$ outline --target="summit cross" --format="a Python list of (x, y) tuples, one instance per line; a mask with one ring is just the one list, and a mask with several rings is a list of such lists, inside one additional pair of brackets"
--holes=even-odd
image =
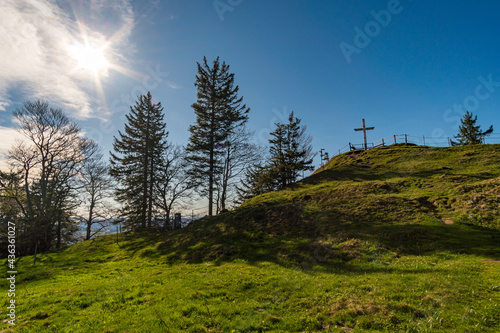
[(365, 119), (362, 119), (362, 128), (353, 129), (356, 131), (363, 131), (364, 139), (364, 150), (367, 150), (367, 142), (366, 131), (369, 130), (373, 130), (376, 128), (374, 127), (366, 127), (365, 123)]

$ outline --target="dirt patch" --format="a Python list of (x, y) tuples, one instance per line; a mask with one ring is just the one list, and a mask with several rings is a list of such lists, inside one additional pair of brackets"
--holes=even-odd
[(487, 262), (496, 264), (500, 264), (500, 260), (492, 259), (483, 259)]
[(442, 220), (444, 224), (449, 225), (454, 224), (454, 221), (450, 218), (443, 218)]

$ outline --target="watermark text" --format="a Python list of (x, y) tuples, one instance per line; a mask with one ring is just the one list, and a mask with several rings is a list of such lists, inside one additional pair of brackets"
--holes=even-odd
[(16, 313), (16, 300), (15, 295), (16, 289), (16, 275), (17, 273), (15, 265), (16, 253), (16, 237), (15, 222), (8, 222), (8, 264), (7, 279), (9, 283), (9, 287), (8, 294), (9, 302), (7, 308), (8, 323), (11, 325), (15, 325)]

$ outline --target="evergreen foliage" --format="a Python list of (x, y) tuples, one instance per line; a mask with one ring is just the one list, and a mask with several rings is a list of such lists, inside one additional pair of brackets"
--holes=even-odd
[(272, 177), (271, 170), (268, 165), (264, 165), (259, 163), (260, 164), (254, 164), (250, 167), (245, 170), (244, 176), (240, 183), (237, 187), (238, 199), (238, 203), (242, 203), (247, 200), (256, 196), (263, 194), (267, 192), (273, 191), (278, 189), (277, 183)]
[(110, 173), (119, 185), (115, 190), (116, 198), (123, 205), (122, 214), (132, 226), (151, 227), (154, 213), (154, 190), (155, 184), (158, 180), (156, 175), (161, 163), (163, 153), (167, 146), (166, 139), (168, 135), (163, 117), (163, 108), (160, 103), (153, 104), (151, 95), (148, 91), (147, 95), (140, 95), (134, 107), (130, 107), (130, 113), (126, 116), (125, 133), (119, 132), (119, 137), (114, 137), (113, 148), (115, 152), (110, 152), (111, 158), (111, 166)]
[(470, 112), (468, 110), (461, 120), (461, 124), (459, 127), (459, 133), (455, 137), (459, 142), (452, 141), (452, 145), (462, 145), (479, 144), (484, 142), (484, 137), (492, 133), (493, 131), (493, 126), (491, 125), (489, 129), (482, 133), (479, 125), (476, 125), (477, 120), (477, 116), (475, 116)]
[(270, 145), (270, 166), (272, 178), (276, 180), (280, 187), (284, 187), (295, 183), (301, 172), (315, 169), (312, 165), (313, 159), (311, 141), (311, 137), (305, 135), (306, 127), (300, 127), (301, 120), (295, 117), (293, 111), (289, 116), (288, 123), (284, 124), (276, 123), (276, 129), (271, 134), (272, 138), (269, 141)]
[(271, 134), (272, 138), (269, 140), (270, 146), (269, 150), (270, 156), (266, 164), (255, 164), (246, 170), (245, 175), (238, 189), (239, 203), (258, 195), (283, 188), (289, 185), (296, 183), (301, 172), (315, 169), (312, 165), (314, 156), (311, 143), (312, 139), (310, 135), (305, 135), (306, 127), (300, 127), (301, 120), (295, 117), (293, 111), (289, 116), (288, 123), (284, 124), (276, 123), (276, 128)]
[(198, 72), (195, 83), (197, 90), (197, 102), (192, 105), (196, 115), (196, 123), (188, 128), (191, 134), (187, 145), (188, 159), (191, 163), (193, 176), (199, 180), (199, 187), (201, 195), (208, 195), (208, 214), (213, 216), (214, 193), (216, 180), (221, 171), (222, 166), (221, 157), (225, 149), (228, 137), (240, 126), (247, 122), (249, 109), (243, 103), (243, 97), (238, 97), (239, 87), (234, 82), (234, 74), (229, 72), (229, 67), (225, 62), (221, 63), (218, 57), (210, 67), (205, 56), (202, 64), (198, 63)]

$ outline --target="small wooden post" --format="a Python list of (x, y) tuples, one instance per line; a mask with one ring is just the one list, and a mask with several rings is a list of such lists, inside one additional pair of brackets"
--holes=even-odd
[(425, 136), (423, 136), (423, 145), (425, 146), (426, 145), (425, 142)]
[(407, 141), (407, 134), (405, 134), (405, 146), (408, 142)]
[(450, 148), (451, 146), (451, 141), (449, 137), (448, 136), (448, 142)]
[(394, 144), (396, 144), (397, 143), (396, 136), (395, 134), (394, 136)]
[(385, 146), (385, 142), (383, 138), (382, 141), (382, 146)]

